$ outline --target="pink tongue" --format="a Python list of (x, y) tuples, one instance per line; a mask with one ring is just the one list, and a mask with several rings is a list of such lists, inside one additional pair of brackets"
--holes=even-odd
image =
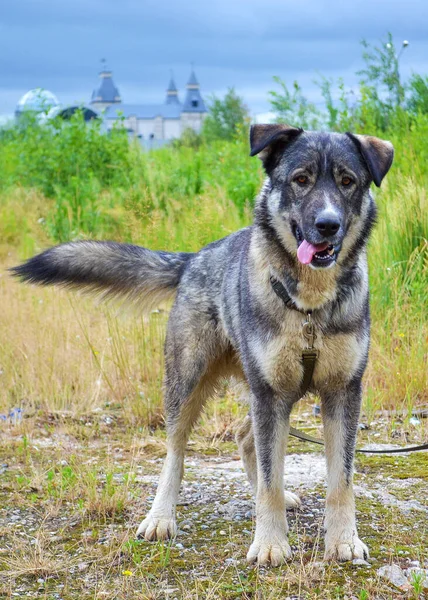
[(302, 264), (309, 264), (312, 260), (315, 253), (320, 252), (324, 250), (328, 247), (328, 243), (319, 244), (315, 245), (311, 244), (305, 240), (300, 244), (297, 250), (297, 256), (299, 260)]

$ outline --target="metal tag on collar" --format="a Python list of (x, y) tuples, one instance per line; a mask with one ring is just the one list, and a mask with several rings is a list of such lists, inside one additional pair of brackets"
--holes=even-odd
[(314, 342), (316, 337), (314, 324), (312, 318), (310, 311), (306, 314), (307, 320), (303, 324), (302, 328), (303, 330), (303, 334), (307, 342), (307, 349), (314, 350)]

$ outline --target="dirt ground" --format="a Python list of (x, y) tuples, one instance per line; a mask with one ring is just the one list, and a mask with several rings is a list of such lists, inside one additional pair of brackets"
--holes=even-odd
[[(428, 580), (423, 577), (428, 565), (428, 456), (425, 452), (392, 456), (360, 455), (357, 460), (355, 480), (359, 533), (371, 550), (370, 560), (344, 564), (323, 564), (322, 522), (325, 496), (325, 465), (321, 448), (291, 439), (284, 472), (286, 488), (301, 495), (302, 508), (289, 512), (290, 538), (295, 558), (279, 569), (259, 569), (246, 565), (245, 558), (254, 528), (254, 502), (231, 436), (209, 441), (196, 433), (189, 446), (178, 510), (178, 535), (167, 544), (136, 541), (134, 535), (153, 498), (165, 450), (164, 430), (137, 430), (125, 425), (117, 415), (99, 412), (79, 419), (63, 416), (33, 416), (17, 424), (4, 422), (1, 426), (0, 465), (1, 478), (0, 539), (0, 598), (93, 599), (226, 599), (305, 598), (392, 599), (428, 597)], [(360, 433), (359, 445), (385, 442), (385, 424), (381, 420)], [(394, 564), (403, 576), (395, 582), (381, 568)], [(407, 424), (403, 423), (394, 444), (405, 445)]]

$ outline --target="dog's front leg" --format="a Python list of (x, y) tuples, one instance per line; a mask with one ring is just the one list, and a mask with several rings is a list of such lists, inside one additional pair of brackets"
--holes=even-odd
[(289, 429), (289, 408), (270, 391), (261, 394), (253, 395), (251, 408), (257, 460), (256, 528), (254, 539), (246, 557), (249, 563), (256, 562), (260, 565), (267, 565), (278, 566), (291, 557), (291, 550), (288, 540), (288, 527), (286, 515), (286, 502), (284, 492), (284, 449)]
[(325, 560), (351, 560), (355, 558), (368, 558), (368, 550), (364, 543), (358, 537), (356, 525), (354, 496), (353, 489), (353, 467), (356, 438), (361, 402), (361, 379), (356, 379), (349, 383), (347, 387), (335, 392), (326, 392), (321, 395), (328, 477), (325, 520)]

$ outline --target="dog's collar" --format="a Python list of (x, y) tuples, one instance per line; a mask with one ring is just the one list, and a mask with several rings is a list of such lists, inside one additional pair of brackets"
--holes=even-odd
[(302, 352), (302, 356), (303, 376), (300, 389), (300, 397), (304, 396), (311, 386), (315, 367), (318, 356), (318, 352), (314, 347), (315, 333), (314, 326), (311, 315), (313, 311), (305, 311), (299, 308), (289, 295), (286, 289), (282, 283), (271, 276), (270, 280), (273, 290), (284, 303), (287, 308), (298, 311), (306, 316), (306, 320), (302, 326), (302, 331), (307, 343), (307, 347)]
[(272, 287), (274, 291), (277, 295), (283, 302), (287, 308), (295, 310), (303, 314), (307, 314), (307, 311), (300, 309), (292, 299), (288, 293), (284, 285), (278, 280), (274, 276), (270, 276), (270, 282)]

